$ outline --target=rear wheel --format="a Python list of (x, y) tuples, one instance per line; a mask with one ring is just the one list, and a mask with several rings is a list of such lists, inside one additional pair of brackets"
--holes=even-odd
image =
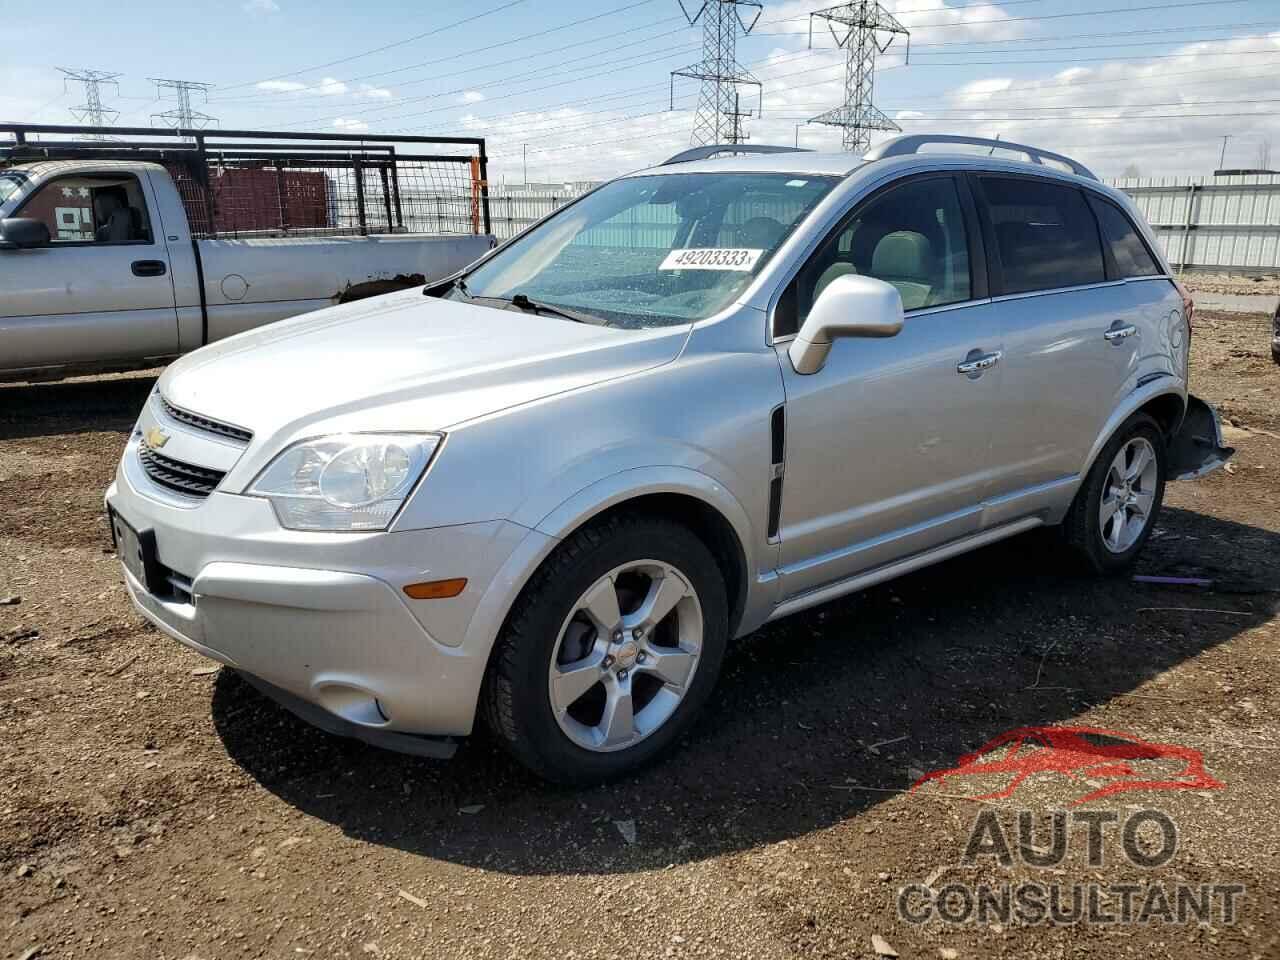
[(1066, 540), (1080, 551), (1097, 572), (1118, 571), (1128, 566), (1146, 543), (1161, 508), (1167, 472), (1164, 436), (1155, 421), (1147, 415), (1139, 413), (1127, 420), (1103, 449), (1080, 488), (1064, 522)]
[(691, 723), (715, 684), (727, 641), (727, 596), (722, 574), (708, 548), (688, 529), (660, 518), (614, 517), (574, 534), (543, 564), (517, 602), (498, 641), (486, 682), (484, 710), (491, 728), (510, 752), (540, 776), (560, 782), (591, 783), (623, 775), (662, 755)]

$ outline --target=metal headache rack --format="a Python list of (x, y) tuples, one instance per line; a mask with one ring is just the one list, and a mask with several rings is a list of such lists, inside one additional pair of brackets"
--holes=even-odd
[[(443, 234), (486, 234), (491, 232), (486, 151), (484, 138), (367, 135), (363, 134), (133, 128), (62, 125), (0, 124), (0, 166), (44, 160), (125, 160), (154, 162), (163, 165), (177, 184), (195, 240), (285, 236), (331, 236), (412, 233)], [(465, 149), (452, 153), (427, 152), (440, 147)], [(64, 135), (80, 139), (44, 139)]]

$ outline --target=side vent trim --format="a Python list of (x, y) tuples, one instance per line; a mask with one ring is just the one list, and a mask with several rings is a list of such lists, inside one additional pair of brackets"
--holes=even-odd
[(770, 423), (771, 437), (771, 463), (768, 514), (767, 539), (771, 542), (776, 542), (779, 534), (781, 502), (785, 456), (785, 405), (780, 405), (772, 411)]

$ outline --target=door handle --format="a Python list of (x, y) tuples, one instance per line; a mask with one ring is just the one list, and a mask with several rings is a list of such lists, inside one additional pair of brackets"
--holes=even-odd
[(132, 272), (135, 276), (142, 277), (157, 277), (165, 275), (167, 267), (164, 261), (160, 260), (138, 260), (132, 262), (131, 266)]
[(1107, 330), (1103, 335), (1105, 340), (1113, 343), (1121, 341), (1138, 333), (1136, 325), (1131, 324), (1120, 327)]
[(1002, 358), (1002, 351), (994, 351), (958, 363), (956, 369), (958, 374), (967, 375), (976, 374), (995, 366)]

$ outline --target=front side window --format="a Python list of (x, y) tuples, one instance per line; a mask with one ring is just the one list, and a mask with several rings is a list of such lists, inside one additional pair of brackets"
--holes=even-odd
[(609, 183), (521, 236), (468, 274), (446, 294), (451, 299), (480, 301), (495, 306), (539, 304), (568, 311), (611, 326), (633, 329), (684, 324), (711, 316), (732, 302), (809, 212), (838, 182), (839, 178), (767, 173), (693, 173), (630, 177)]
[(33, 193), (12, 216), (41, 220), (48, 228), (52, 243), (151, 243), (151, 231), (146, 205), (138, 179), (130, 175), (98, 176), (64, 176), (46, 184)]
[(865, 203), (829, 237), (805, 265), (781, 301), (775, 316), (775, 337), (796, 333), (820, 293), (836, 278), (845, 275), (867, 275), (884, 281), (897, 288), (907, 311), (961, 302), (971, 298), (971, 277), (966, 227), (956, 184), (951, 177), (934, 177), (905, 183)]
[(1120, 277), (1127, 278), (1147, 277), (1160, 275), (1162, 271), (1134, 226), (1123, 212), (1109, 202), (1095, 198), (1090, 198), (1105, 240), (1109, 247)]
[(981, 182), (994, 232), (1004, 279), (1004, 293), (1010, 294), (1103, 282), (1106, 277), (1096, 221), (1082, 193), (1075, 187), (1033, 179), (982, 177)]

